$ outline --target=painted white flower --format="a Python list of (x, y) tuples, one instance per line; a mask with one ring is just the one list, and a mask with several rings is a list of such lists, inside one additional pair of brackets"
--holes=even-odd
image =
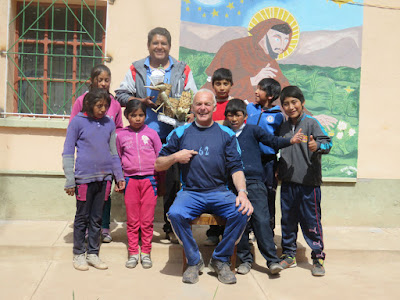
[(352, 175), (353, 172), (349, 170), (345, 173), (347, 173), (347, 175)]
[(338, 126), (337, 126), (339, 130), (345, 130), (347, 127), (347, 123), (343, 121), (339, 121)]
[(349, 130), (349, 134), (348, 132), (349, 136), (355, 136), (353, 135), (357, 132), (352, 128), (350, 128)]
[(342, 139), (343, 137), (343, 132), (339, 132), (337, 135), (338, 140), (339, 139)]

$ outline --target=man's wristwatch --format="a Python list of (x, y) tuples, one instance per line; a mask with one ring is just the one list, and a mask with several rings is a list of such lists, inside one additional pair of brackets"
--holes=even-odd
[(240, 192), (244, 192), (247, 196), (248, 195), (248, 191), (245, 189), (240, 189), (239, 188), (238, 193)]

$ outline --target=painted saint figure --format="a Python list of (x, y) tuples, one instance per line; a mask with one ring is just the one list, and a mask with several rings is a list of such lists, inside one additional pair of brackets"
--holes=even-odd
[[(222, 67), (229, 68), (233, 73), (235, 85), (232, 88), (232, 94), (239, 98), (247, 99), (254, 94), (256, 86), (261, 79), (266, 78), (274, 78), (284, 87), (289, 85), (287, 78), (283, 75), (276, 58), (288, 48), (292, 37), (292, 30), (288, 23), (276, 18), (271, 18), (257, 24), (249, 32), (251, 36), (237, 39), (226, 42), (218, 51), (210, 65), (206, 70), (207, 75), (211, 76), (215, 70)], [(207, 88), (211, 88), (211, 83), (208, 82), (202, 87)]]

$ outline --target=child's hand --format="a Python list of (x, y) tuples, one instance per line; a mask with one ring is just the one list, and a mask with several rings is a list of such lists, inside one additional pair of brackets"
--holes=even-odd
[(194, 117), (195, 118), (193, 113), (189, 113), (188, 115), (187, 113), (186, 120), (188, 123), (192, 123), (194, 121)]
[(114, 191), (115, 190), (117, 192), (122, 192), (125, 188), (125, 184), (126, 184), (124, 180), (120, 181), (115, 185)]
[(292, 137), (290, 141), (292, 143), (290, 144), (301, 143), (304, 136), (303, 132), (302, 134), (302, 129), (300, 128), (298, 132)]
[(73, 196), (74, 196), (75, 192), (75, 188), (74, 187), (72, 188), (64, 188), (65, 191), (68, 195)]
[(312, 135), (310, 135), (308, 145), (309, 150), (313, 152), (316, 152), (317, 150), (317, 143), (314, 139)]

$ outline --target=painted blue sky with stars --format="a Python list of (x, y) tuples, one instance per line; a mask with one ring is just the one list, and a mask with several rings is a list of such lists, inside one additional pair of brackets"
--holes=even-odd
[(181, 20), (186, 21), (204, 24), (223, 26), (242, 26), (247, 28), (249, 22), (255, 13), (261, 9), (268, 7), (281, 7), (293, 14), (299, 24), (301, 31), (330, 30), (339, 30), (351, 27), (363, 25), (363, 6), (353, 4), (363, 4), (359, 1), (351, 3), (344, 3), (340, 5), (330, 0), (268, 0), (264, 1), (260, 0), (182, 0), (181, 7)]

